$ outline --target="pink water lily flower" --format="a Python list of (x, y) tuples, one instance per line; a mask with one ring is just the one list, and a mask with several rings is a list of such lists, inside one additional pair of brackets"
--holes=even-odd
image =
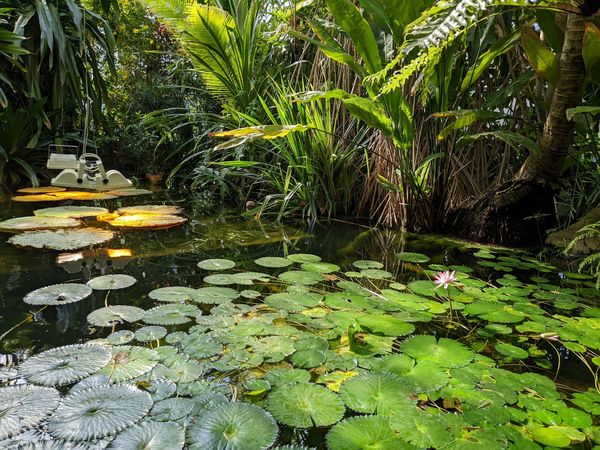
[(455, 275), (457, 271), (440, 271), (434, 278), (434, 282), (437, 286), (436, 285), (436, 289), (443, 286), (444, 289), (448, 289), (451, 284), (457, 281), (457, 277)]

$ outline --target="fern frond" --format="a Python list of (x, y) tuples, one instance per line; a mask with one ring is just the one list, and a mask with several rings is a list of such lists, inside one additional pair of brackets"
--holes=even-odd
[[(569, 253), (576, 243), (588, 239), (600, 239), (600, 222), (596, 222), (585, 226), (580, 229), (577, 235), (567, 246), (564, 251), (564, 253)], [(585, 257), (579, 264), (579, 273), (585, 270), (590, 272), (597, 279), (596, 284), (596, 288), (600, 289), (600, 252), (597, 252)]]

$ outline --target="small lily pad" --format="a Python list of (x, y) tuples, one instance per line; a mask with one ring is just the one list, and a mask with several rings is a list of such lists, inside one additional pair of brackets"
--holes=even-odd
[(496, 351), (505, 356), (510, 358), (517, 359), (525, 359), (529, 357), (529, 353), (525, 350), (508, 343), (498, 342), (495, 346)]
[(123, 188), (125, 189), (120, 189), (109, 191), (108, 190), (108, 194), (114, 195), (117, 196), (129, 196), (148, 195), (153, 193), (153, 191), (148, 190), (144, 189), (128, 188)]
[(298, 254), (291, 254), (287, 256), (287, 260), (288, 259), (293, 262), (302, 263), (318, 262), (322, 260), (319, 256), (312, 254), (296, 253)]
[(127, 322), (131, 323), (140, 320), (144, 315), (144, 310), (137, 307), (126, 305), (116, 305), (101, 308), (93, 311), (87, 316), (87, 321), (93, 325), (103, 327), (111, 327), (121, 323)]
[(404, 409), (411, 406), (414, 402), (408, 398), (413, 394), (409, 391), (409, 387), (398, 377), (389, 373), (367, 373), (350, 379), (343, 384), (340, 390), (340, 395), (347, 407), (357, 412), (371, 414), (376, 413), (380, 415), (388, 415), (396, 411)]
[(138, 213), (140, 214), (128, 214), (122, 215), (107, 221), (111, 226), (119, 228), (152, 229), (163, 229), (170, 228), (182, 225), (187, 222), (187, 218), (181, 216), (173, 215), (145, 214)]
[(50, 305), (55, 306), (73, 303), (80, 301), (88, 297), (92, 293), (92, 289), (86, 285), (73, 283), (61, 284), (53, 285), (34, 290), (26, 295), (23, 299), (25, 303), (33, 305)]
[(165, 304), (150, 309), (144, 313), (143, 321), (149, 324), (156, 325), (173, 325), (186, 323), (192, 320), (190, 317), (194, 317), (200, 314), (201, 311), (194, 305), (182, 304)]
[(236, 263), (233, 261), (226, 259), (207, 259), (202, 261), (198, 262), (197, 266), (202, 269), (206, 270), (213, 271), (227, 270), (235, 267)]
[(357, 260), (352, 263), (354, 267), (355, 267), (362, 270), (363, 269), (382, 269), (384, 268), (384, 264), (380, 262), (369, 260)]
[(148, 342), (161, 339), (166, 336), (167, 332), (166, 328), (159, 326), (146, 326), (139, 329), (135, 332), (135, 337), (138, 341), (143, 342)]
[(286, 258), (278, 257), (263, 257), (255, 260), (256, 264), (263, 267), (274, 268), (283, 268), (293, 264), (294, 262)]
[(153, 290), (148, 295), (151, 299), (162, 302), (175, 303), (187, 301), (193, 299), (197, 291), (193, 288), (180, 286), (172, 286), (168, 287), (164, 287)]
[(41, 186), (39, 187), (34, 187), (22, 188), (16, 191), (19, 193), (30, 194), (42, 194), (46, 193), (63, 192), (67, 189), (63, 187), (51, 186)]
[(137, 282), (135, 278), (129, 275), (121, 274), (113, 274), (96, 277), (90, 280), (87, 283), (88, 286), (95, 290), (112, 290), (123, 289), (131, 286)]
[(345, 411), (342, 401), (335, 393), (322, 386), (309, 383), (288, 384), (274, 389), (267, 398), (267, 408), (278, 421), (286, 425), (302, 428), (309, 428), (315, 426), (326, 426), (334, 424), (342, 418)]
[(278, 276), (280, 279), (293, 284), (308, 285), (312, 285), (317, 284), (323, 281), (323, 275), (319, 273), (310, 272), (306, 271), (289, 271), (279, 274)]
[(396, 256), (399, 260), (404, 262), (421, 263), (425, 263), (429, 261), (430, 259), (428, 256), (420, 253), (408, 252), (403, 252), (396, 255)]
[(240, 297), (240, 293), (234, 289), (222, 287), (206, 287), (204, 288), (197, 289), (192, 299), (194, 302), (206, 304), (217, 304), (234, 300)]
[(307, 263), (303, 263), (301, 267), (305, 271), (317, 273), (322, 274), (326, 274), (336, 272), (340, 270), (340, 268), (338, 265), (324, 262), (311, 262)]
[(110, 344), (115, 345), (123, 345), (128, 343), (132, 341), (135, 337), (134, 333), (129, 330), (121, 330), (114, 332), (107, 336), (107, 340)]
[(434, 362), (443, 367), (454, 368), (466, 365), (474, 359), (475, 353), (457, 341), (446, 338), (441, 338), (438, 342), (434, 336), (428, 335), (417, 335), (407, 339), (401, 344), (401, 348), (404, 353), (418, 360), (425, 360)]

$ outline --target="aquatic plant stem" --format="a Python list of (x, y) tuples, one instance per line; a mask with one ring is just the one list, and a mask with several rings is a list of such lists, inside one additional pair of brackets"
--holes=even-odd
[(33, 317), (47, 308), (48, 305), (44, 305), (41, 309), (32, 314), (28, 314), (26, 318), (12, 327), (0, 336), (0, 342), (11, 332), (20, 326), (31, 321), (32, 321)]
[(104, 304), (106, 308), (107, 307), (110, 305), (108, 305), (108, 301), (109, 295), (111, 291), (109, 290), (108, 290), (104, 300)]

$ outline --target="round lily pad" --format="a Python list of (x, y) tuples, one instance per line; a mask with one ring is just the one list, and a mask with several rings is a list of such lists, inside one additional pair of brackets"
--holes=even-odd
[(307, 383), (311, 380), (311, 375), (309, 371), (299, 369), (275, 368), (267, 372), (266, 379), (271, 385), (275, 386), (279, 386), (290, 383)]
[(269, 395), (267, 399), (267, 408), (278, 421), (286, 425), (302, 428), (309, 428), (315, 426), (326, 426), (334, 424), (343, 417), (345, 409), (341, 400), (335, 393), (322, 386), (309, 383), (295, 383), (275, 388)]
[(88, 297), (92, 293), (92, 289), (85, 285), (73, 283), (61, 284), (53, 285), (37, 289), (27, 294), (23, 299), (25, 303), (33, 305), (50, 305), (55, 306), (78, 302)]
[(131, 286), (137, 282), (135, 278), (129, 275), (121, 274), (113, 274), (96, 277), (90, 280), (87, 283), (88, 286), (95, 290), (112, 290), (123, 289)]
[(368, 260), (357, 260), (352, 263), (353, 266), (359, 269), (382, 269), (384, 268), (384, 264), (380, 262)]
[(107, 336), (107, 340), (110, 344), (115, 345), (123, 345), (128, 343), (132, 341), (135, 337), (134, 333), (129, 330), (121, 330), (114, 332)]
[(296, 253), (298, 254), (291, 254), (286, 257), (291, 261), (299, 263), (302, 263), (317, 262), (321, 261), (321, 258), (317, 255), (301, 253)]
[(24, 361), (19, 367), (19, 374), (32, 383), (48, 386), (55, 386), (75, 383), (97, 372), (105, 366), (111, 360), (111, 352), (108, 348), (96, 345), (78, 344), (54, 348), (33, 356)]
[(525, 350), (508, 343), (498, 342), (495, 346), (496, 351), (505, 356), (509, 358), (518, 359), (525, 359), (529, 357), (529, 353)]
[(143, 375), (151, 371), (157, 364), (159, 357), (156, 351), (144, 347), (134, 346), (116, 346), (111, 348), (112, 354), (109, 363), (98, 373), (107, 376), (112, 382), (122, 382), (130, 380)]
[(188, 428), (187, 439), (190, 450), (225, 449), (263, 450), (269, 448), (276, 440), (278, 433), (278, 428), (272, 417), (261, 408), (249, 404), (237, 402), (217, 405), (201, 416), (202, 420)]
[(11, 200), (15, 202), (31, 203), (38, 202), (57, 202), (62, 201), (62, 199), (53, 195), (48, 193), (49, 194), (39, 194), (23, 195), (12, 197)]
[(87, 321), (93, 325), (103, 327), (111, 327), (118, 324), (126, 322), (134, 322), (140, 320), (144, 314), (144, 310), (137, 307), (126, 305), (116, 305), (101, 308), (93, 311), (87, 316)]
[(16, 191), (19, 193), (30, 194), (42, 194), (46, 193), (63, 192), (67, 189), (63, 187), (51, 186), (41, 186), (39, 187), (34, 187), (22, 188)]
[(158, 422), (145, 420), (122, 432), (106, 447), (110, 450), (137, 450), (141, 449), (150, 450), (162, 450), (166, 449), (179, 450), (183, 447), (185, 439), (184, 430), (178, 424), (171, 422)]
[(405, 409), (414, 403), (409, 397), (412, 395), (407, 385), (398, 377), (389, 373), (367, 373), (350, 379), (343, 384), (340, 390), (340, 395), (347, 407), (357, 412), (371, 414), (376, 413), (380, 415), (388, 415), (400, 410)]
[(399, 260), (404, 262), (421, 263), (425, 263), (429, 261), (430, 259), (428, 256), (420, 253), (408, 252), (403, 252), (396, 255), (396, 256)]
[(210, 304), (216, 304), (231, 301), (236, 299), (240, 297), (240, 293), (234, 289), (222, 287), (206, 287), (197, 289), (192, 300), (199, 303)]
[(116, 433), (134, 424), (146, 415), (152, 405), (152, 401), (149, 394), (129, 385), (107, 385), (84, 390), (66, 396), (48, 421), (48, 428), (51, 435), (60, 439), (73, 440), (84, 440), (99, 439), (110, 434)]
[(406, 450), (408, 446), (390, 427), (387, 418), (379, 416), (363, 416), (361, 417), (353, 417), (344, 420), (333, 427), (327, 435), (327, 445), (329, 450), (362, 450), (366, 449), (397, 450)]
[(301, 265), (302, 269), (309, 272), (313, 272), (323, 274), (331, 273), (339, 271), (340, 267), (338, 265), (324, 262), (311, 262), (307, 263), (304, 263)]
[(34, 216), (65, 218), (74, 218), (95, 217), (101, 214), (107, 214), (110, 210), (100, 207), (78, 206), (62, 206), (58, 207), (53, 207), (34, 210)]
[(323, 281), (323, 275), (319, 273), (310, 272), (306, 271), (289, 271), (279, 274), (278, 276), (280, 279), (293, 284), (308, 285), (312, 285), (317, 284)]
[(62, 200), (86, 201), (97, 200), (108, 200), (118, 198), (118, 196), (112, 194), (106, 193), (97, 192), (77, 191), (65, 191), (63, 192), (56, 192), (49, 195), (51, 195), (58, 198)]
[(401, 348), (404, 353), (418, 360), (425, 360), (434, 362), (443, 367), (454, 368), (466, 365), (474, 359), (476, 353), (457, 341), (446, 338), (441, 338), (438, 342), (434, 336), (426, 335), (417, 335), (407, 339), (401, 344)]
[(0, 222), (0, 232), (7, 232), (14, 233), (27, 231), (48, 230), (74, 228), (81, 226), (82, 224), (78, 219), (71, 218), (32, 216), (28, 216), (26, 217), (21, 217), (5, 220)]
[(263, 267), (274, 268), (283, 268), (293, 264), (294, 262), (286, 258), (278, 257), (263, 257), (255, 260), (256, 264)]
[(52, 388), (29, 385), (18, 385), (0, 388), (0, 439), (5, 439), (15, 435), (27, 429), (35, 426), (48, 416), (58, 405), (60, 398), (60, 394), (56, 389)]
[(143, 342), (148, 342), (161, 339), (166, 336), (167, 332), (166, 328), (159, 326), (146, 326), (139, 329), (135, 332), (135, 337), (138, 341)]
[(144, 313), (143, 321), (149, 324), (156, 325), (173, 325), (186, 323), (192, 320), (190, 317), (194, 317), (202, 312), (195, 306), (186, 304), (164, 304), (150, 309)]
[(327, 359), (326, 353), (320, 350), (314, 349), (303, 349), (295, 352), (291, 357), (294, 366), (302, 368), (313, 368), (322, 365)]
[(187, 222), (187, 218), (181, 216), (173, 215), (145, 214), (137, 213), (139, 214), (126, 214), (107, 221), (111, 226), (119, 228), (152, 229), (164, 229), (179, 226)]
[(172, 215), (178, 215), (183, 211), (181, 207), (173, 205), (138, 205), (134, 206), (131, 206), (120, 208), (116, 211), (119, 215), (134, 214), (149, 214)]
[(231, 269), (237, 264), (233, 261), (226, 259), (207, 259), (202, 261), (198, 262), (197, 266), (202, 269), (212, 271), (217, 271)]
[(187, 301), (193, 299), (196, 293), (196, 289), (188, 287), (178, 286), (171, 286), (156, 289), (152, 291), (148, 294), (149, 298), (158, 301), (164, 302), (175, 303)]
[(112, 231), (95, 228), (73, 228), (73, 229), (46, 231), (36, 231), (23, 233), (10, 238), (7, 242), (20, 247), (30, 247), (40, 249), (61, 250), (61, 251), (82, 249), (110, 241), (115, 236)]
[(118, 189), (110, 191), (107, 193), (109, 194), (117, 196), (129, 196), (148, 195), (153, 193), (154, 192), (146, 189), (126, 188), (122, 188), (124, 189)]
[(150, 413), (151, 418), (156, 421), (165, 422), (174, 421), (182, 418), (191, 413), (195, 405), (193, 400), (185, 397), (176, 397), (174, 398), (168, 398), (155, 403)]

